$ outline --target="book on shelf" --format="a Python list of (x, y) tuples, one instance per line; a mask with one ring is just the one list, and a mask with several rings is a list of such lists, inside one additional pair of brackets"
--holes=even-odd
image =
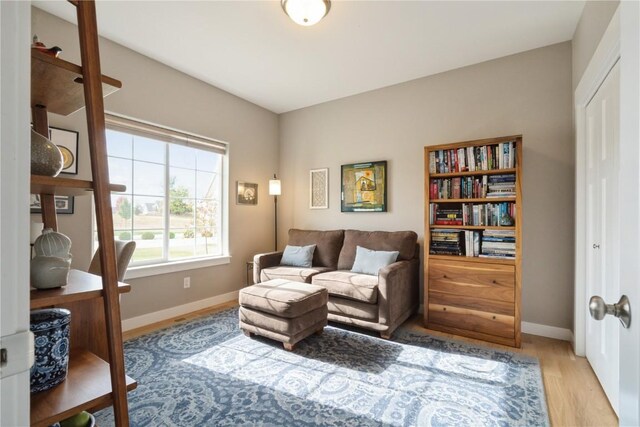
[(516, 216), (516, 205), (512, 202), (490, 203), (482, 203), (478, 204), (470, 203), (454, 203), (430, 203), (429, 218), (430, 224), (435, 225), (451, 225), (474, 226), (502, 226), (501, 221), (504, 215), (509, 215), (513, 221)]
[(510, 169), (515, 167), (516, 149), (515, 141), (502, 142), (503, 143), (454, 149), (438, 150), (431, 151), (429, 154), (429, 170), (431, 174), (502, 169)]
[(515, 231), (511, 230), (485, 230), (482, 235), (481, 250), (480, 257), (485, 257), (508, 258), (514, 259), (516, 252)]
[(430, 199), (456, 199), (483, 198), (487, 196), (488, 186), (491, 179), (485, 175), (481, 177), (461, 177), (438, 179), (431, 179), (429, 186)]
[(430, 254), (441, 255), (457, 255), (461, 256), (465, 254), (465, 248), (463, 240), (464, 232), (460, 230), (450, 229), (439, 229), (431, 231), (431, 236), (429, 252)]

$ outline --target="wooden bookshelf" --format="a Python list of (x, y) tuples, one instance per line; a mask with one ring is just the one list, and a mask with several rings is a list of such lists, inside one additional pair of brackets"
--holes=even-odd
[[(36, 175), (31, 175), (31, 194), (40, 194), (68, 196), (81, 196), (89, 194), (93, 189), (93, 185), (92, 181), (59, 177), (52, 177)], [(126, 186), (117, 184), (110, 184), (109, 188), (113, 192), (122, 192), (126, 191)]]
[[(425, 221), (424, 298), (424, 324), (430, 329), (516, 347), (521, 346), (521, 258), (522, 236), (522, 201), (521, 179), (522, 157), (522, 135), (511, 136), (424, 147)], [(515, 258), (435, 254), (431, 254), (431, 232), (443, 229), (483, 233), (493, 230), (513, 231), (515, 239)], [(470, 177), (480, 177), (494, 175), (513, 175), (515, 179), (515, 197), (431, 198), (431, 180), (439, 180), (433, 185), (443, 185), (441, 180)], [(463, 204), (485, 205), (507, 203), (515, 205), (514, 226), (486, 225), (440, 225), (431, 223), (431, 204), (443, 205), (452, 210), (461, 209)], [(450, 168), (453, 172), (439, 172), (432, 170), (431, 152), (440, 155), (448, 150), (455, 150), (438, 160), (445, 161), (457, 158), (459, 149), (465, 149), (461, 155), (468, 157), (467, 147), (493, 146), (511, 141), (515, 150), (515, 167), (497, 168), (492, 154), (493, 168), (486, 170), (465, 170), (469, 165), (464, 163)], [(445, 195), (459, 196), (454, 192), (444, 191)]]
[[(111, 381), (109, 364), (89, 351), (80, 350), (71, 352), (66, 380), (49, 390), (31, 395), (31, 425), (39, 427), (49, 426), (58, 421), (74, 415), (84, 410), (103, 408), (111, 405)], [(127, 391), (135, 389), (137, 385), (135, 381), (127, 376), (125, 379)]]
[(71, 352), (68, 376), (64, 382), (51, 389), (31, 395), (31, 425), (47, 426), (85, 410), (97, 410), (113, 404), (115, 425), (121, 427), (129, 426), (127, 391), (136, 387), (135, 381), (125, 375), (125, 371), (119, 298), (121, 293), (129, 292), (131, 286), (118, 282), (111, 202), (111, 191), (125, 191), (125, 186), (110, 184), (107, 157), (103, 97), (121, 88), (122, 84), (117, 80), (101, 74), (98, 41), (97, 20), (94, 0), (69, 1), (76, 8), (81, 61), (81, 66), (49, 56), (35, 49), (31, 49), (31, 102), (34, 130), (45, 137), (49, 136), (48, 113), (68, 115), (85, 107), (92, 177), (92, 181), (38, 176), (31, 176), (31, 194), (40, 194), (44, 227), (58, 230), (54, 195), (76, 196), (92, 194), (94, 198), (100, 253), (101, 277), (74, 270), (70, 272), (68, 285), (59, 289), (31, 291), (31, 308), (57, 307), (71, 310), (70, 341)]

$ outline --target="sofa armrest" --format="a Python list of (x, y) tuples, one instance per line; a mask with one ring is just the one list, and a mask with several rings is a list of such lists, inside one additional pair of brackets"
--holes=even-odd
[(253, 261), (253, 283), (260, 283), (261, 270), (266, 268), (273, 267), (279, 265), (283, 254), (283, 252), (272, 252), (268, 253), (259, 254), (255, 255)]
[(379, 271), (378, 282), (378, 289), (379, 323), (385, 325), (389, 326), (389, 334), (398, 326), (396, 322), (419, 304), (418, 300), (419, 296), (419, 259), (415, 258), (410, 260), (396, 262), (385, 267)]

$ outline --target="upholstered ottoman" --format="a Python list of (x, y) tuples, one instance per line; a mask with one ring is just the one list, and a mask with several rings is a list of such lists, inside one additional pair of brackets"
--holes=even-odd
[(240, 327), (247, 336), (255, 334), (269, 338), (283, 343), (285, 349), (291, 351), (296, 343), (314, 333), (320, 333), (327, 324), (327, 312), (328, 293), (325, 288), (307, 283), (295, 282), (282, 279), (274, 279), (247, 287), (241, 290), (239, 296), (240, 310), (239, 308)]

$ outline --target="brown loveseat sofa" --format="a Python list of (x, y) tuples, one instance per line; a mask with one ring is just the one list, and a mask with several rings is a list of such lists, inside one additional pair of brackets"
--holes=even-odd
[[(383, 338), (390, 338), (394, 330), (414, 313), (418, 306), (419, 280), (419, 250), (416, 233), (411, 231), (389, 232), (378, 231), (372, 232), (352, 230), (341, 230), (323, 231), (290, 229), (288, 245), (299, 246), (316, 245), (311, 269), (279, 265), (283, 252), (260, 253), (254, 257), (254, 284), (274, 279), (284, 279), (322, 286), (328, 290), (328, 320), (358, 326), (379, 332)], [(377, 251), (399, 251), (397, 261), (381, 269), (377, 276), (350, 272), (355, 260), (357, 246)]]

